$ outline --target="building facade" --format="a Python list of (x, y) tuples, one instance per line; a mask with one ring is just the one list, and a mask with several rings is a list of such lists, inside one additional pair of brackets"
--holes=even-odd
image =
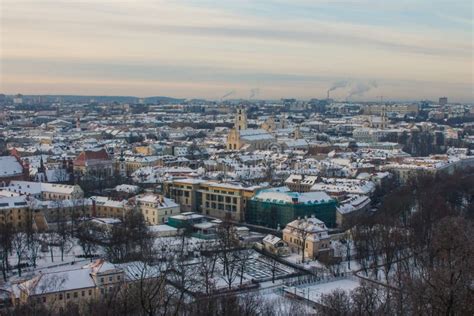
[(332, 254), (332, 250), (330, 246), (331, 242), (331, 239), (328, 233), (328, 229), (324, 223), (324, 222), (314, 217), (303, 218), (295, 220), (287, 224), (283, 231), (283, 239), (289, 246), (292, 252), (296, 252), (300, 253), (303, 251), (306, 258), (313, 259), (317, 259), (323, 256), (327, 257)]
[(299, 217), (311, 216), (313, 215), (319, 218), (329, 227), (336, 227), (336, 210), (337, 202), (333, 199), (323, 192), (310, 192), (304, 193), (292, 192), (285, 188), (273, 188), (259, 191), (253, 198), (249, 200), (245, 218), (247, 223), (274, 228), (277, 229), (283, 227)]
[(179, 179), (170, 181), (164, 183), (164, 192), (166, 196), (173, 199), (180, 205), (182, 210), (186, 212), (196, 212), (221, 219), (230, 219), (236, 221), (243, 221), (245, 218), (245, 212), (249, 201), (260, 187), (245, 187), (237, 183), (222, 183), (210, 181), (191, 179)]
[(263, 129), (249, 129), (247, 123), (247, 118), (245, 110), (241, 108), (239, 108), (236, 115), (234, 124), (234, 128), (231, 129), (227, 137), (227, 142), (226, 146), (228, 150), (233, 151), (237, 151), (245, 149), (249, 150), (254, 149), (265, 150), (270, 148), (275, 141), (274, 136), (267, 131)]
[(105, 149), (101, 149), (96, 151), (88, 150), (81, 152), (76, 158), (73, 163), (74, 169), (74, 174), (76, 179), (89, 178), (99, 178), (104, 179), (113, 176), (115, 167), (113, 161), (108, 154)]
[(168, 221), (169, 217), (180, 213), (180, 209), (179, 205), (172, 200), (164, 197), (153, 194), (143, 194), (137, 196), (133, 198), (134, 204), (135, 202), (138, 209), (142, 214), (145, 220), (148, 224), (153, 225), (162, 224)]

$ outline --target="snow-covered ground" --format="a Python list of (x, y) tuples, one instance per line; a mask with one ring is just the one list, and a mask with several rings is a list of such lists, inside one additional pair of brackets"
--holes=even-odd
[(338, 289), (348, 292), (350, 292), (360, 286), (359, 282), (354, 278), (345, 278), (326, 282), (324, 282), (305, 285), (284, 287), (284, 291), (289, 294), (304, 298), (313, 302), (319, 302), (323, 294), (328, 294)]

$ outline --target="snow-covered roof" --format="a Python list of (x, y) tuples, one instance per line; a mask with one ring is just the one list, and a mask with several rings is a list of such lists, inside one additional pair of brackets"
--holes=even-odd
[(22, 173), (23, 172), (23, 168), (21, 164), (19, 162), (16, 157), (12, 156), (1, 156), (0, 159), (0, 178), (2, 177), (6, 177), (18, 175)]
[(96, 285), (92, 276), (93, 273), (101, 273), (116, 269), (114, 265), (107, 262), (103, 262), (103, 260), (97, 260), (88, 265), (79, 268), (63, 271), (59, 271), (46, 273), (42, 273), (31, 279), (19, 284), (20, 289), (27, 292), (30, 295), (40, 295), (58, 292), (62, 292), (95, 287)]
[(180, 206), (171, 199), (165, 197), (152, 194), (144, 194), (142, 195), (138, 195), (136, 198), (137, 201), (144, 203), (153, 203), (155, 208), (163, 208), (178, 207)]
[(316, 204), (330, 202), (334, 200), (324, 192), (306, 192), (302, 193), (296, 192), (291, 192), (285, 187), (282, 188), (277, 188), (265, 189), (260, 191), (255, 195), (253, 199), (256, 200), (273, 203), (296, 204)]
[(123, 208), (126, 206), (127, 202), (126, 200), (118, 201), (109, 199), (108, 197), (100, 196), (92, 196), (90, 199), (95, 201), (97, 206), (104, 206), (116, 208)]
[(160, 224), (162, 225), (154, 225), (148, 226), (148, 229), (152, 232), (176, 232), (177, 230), (177, 228), (164, 224)]
[(73, 193), (77, 186), (71, 185), (59, 184), (45, 183), (26, 181), (19, 181), (13, 180), (15, 181), (11, 181), (8, 187), (5, 187), (5, 189), (10, 191), (33, 195), (40, 194), (43, 192), (59, 193), (64, 194), (69, 194)]
[(266, 243), (268, 243), (272, 245), (275, 245), (282, 240), (282, 239), (276, 236), (269, 234), (263, 238), (263, 242)]
[(337, 207), (337, 211), (342, 214), (346, 214), (357, 211), (367, 206), (371, 201), (369, 197), (362, 195), (351, 195), (349, 198), (341, 202), (339, 206)]
[(28, 197), (24, 196), (20, 196), (6, 197), (0, 196), (0, 210), (5, 209), (19, 208), (26, 207), (28, 204)]

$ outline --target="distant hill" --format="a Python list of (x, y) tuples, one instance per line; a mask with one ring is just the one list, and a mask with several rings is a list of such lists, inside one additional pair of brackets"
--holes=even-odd
[(159, 103), (157, 102), (166, 103), (181, 103), (185, 101), (185, 99), (181, 99), (163, 96), (153, 96), (155, 97), (150, 97), (144, 98), (146, 104), (147, 103)]
[[(39, 97), (46, 101), (53, 102), (60, 98), (64, 102), (69, 102), (88, 103), (93, 100), (99, 103), (111, 103), (115, 102), (122, 103), (129, 103), (133, 104), (138, 103), (140, 98), (132, 96), (95, 96), (73, 95), (23, 95), (23, 98), (28, 99), (35, 99)], [(179, 103), (184, 101), (186, 99), (181, 99), (163, 96), (155, 96), (151, 97), (143, 98), (146, 103)]]

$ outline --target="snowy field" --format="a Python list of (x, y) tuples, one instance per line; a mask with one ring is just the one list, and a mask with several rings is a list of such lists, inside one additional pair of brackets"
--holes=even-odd
[(272, 278), (273, 274), (273, 269), (275, 273), (275, 278), (281, 277), (289, 274), (295, 271), (291, 268), (283, 265), (277, 262), (274, 267), (267, 261), (257, 258), (248, 262), (245, 268), (245, 272), (252, 278), (258, 281), (264, 279)]
[(297, 286), (284, 287), (284, 291), (289, 294), (295, 295), (299, 297), (307, 299), (313, 302), (317, 302), (321, 299), (321, 295), (330, 293), (337, 289), (344, 290), (342, 291), (350, 292), (360, 286), (359, 282), (354, 279), (348, 278), (343, 279), (320, 283)]

